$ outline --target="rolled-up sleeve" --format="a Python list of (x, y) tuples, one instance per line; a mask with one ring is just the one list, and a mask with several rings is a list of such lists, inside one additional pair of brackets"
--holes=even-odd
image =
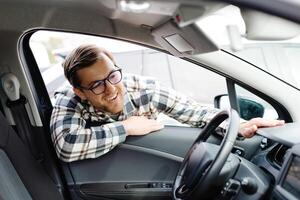
[[(218, 114), (222, 110), (202, 105), (191, 98), (190, 98), (185, 95), (178, 92), (170, 88), (162, 87), (158, 83), (153, 91), (151, 100), (152, 106), (152, 110), (157, 110), (158, 112), (162, 112), (167, 115), (177, 120), (182, 123), (188, 124), (194, 127), (204, 127), (212, 118)], [(220, 124), (217, 130), (216, 130), (219, 134), (223, 135), (229, 123), (225, 122)]]

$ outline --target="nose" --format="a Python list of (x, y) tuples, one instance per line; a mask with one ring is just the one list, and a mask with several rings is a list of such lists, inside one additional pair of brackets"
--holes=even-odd
[(114, 85), (112, 84), (107, 80), (105, 82), (106, 86), (105, 91), (106, 94), (109, 94), (115, 91), (115, 89), (116, 89)]

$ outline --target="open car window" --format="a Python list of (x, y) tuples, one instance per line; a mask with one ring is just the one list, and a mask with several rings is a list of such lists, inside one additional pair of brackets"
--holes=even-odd
[[(112, 53), (117, 65), (122, 68), (123, 72), (127, 73), (153, 77), (159, 81), (164, 86), (169, 87), (192, 98), (205, 106), (214, 107), (214, 97), (221, 94), (227, 93), (225, 78), (217, 74), (192, 63), (159, 51), (142, 46), (123, 41), (100, 37), (86, 35), (61, 32), (47, 31), (38, 31), (30, 38), (30, 46), (41, 73), (51, 101), (53, 105), (55, 100), (54, 96), (55, 91), (67, 86), (69, 84), (63, 73), (62, 63), (70, 51), (81, 44), (91, 43), (105, 48)], [(160, 115), (159, 119), (170, 125), (183, 125), (164, 115)]]

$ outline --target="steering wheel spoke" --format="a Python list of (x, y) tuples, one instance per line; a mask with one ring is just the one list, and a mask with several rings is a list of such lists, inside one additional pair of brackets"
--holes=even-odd
[[(195, 141), (189, 150), (178, 172), (178, 174), (175, 180), (173, 190), (173, 198), (177, 200), (183, 200), (200, 199), (208, 190), (211, 186), (214, 180), (219, 174), (227, 159), (232, 149), (233, 145), (238, 133), (239, 121), (239, 116), (235, 110), (231, 110), (229, 111), (222, 111), (218, 114), (209, 122)], [(225, 134), (218, 150), (214, 146), (213, 149), (211, 145), (205, 142), (208, 138), (222, 122), (227, 119), (229, 123)]]

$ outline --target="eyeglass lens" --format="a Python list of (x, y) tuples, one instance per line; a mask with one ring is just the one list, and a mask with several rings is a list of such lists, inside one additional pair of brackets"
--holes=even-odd
[[(97, 82), (91, 87), (91, 89), (95, 94), (100, 94), (104, 92), (105, 90), (106, 85), (105, 80), (102, 80)], [(122, 78), (121, 72), (119, 70), (117, 71), (112, 72), (106, 80), (108, 80), (112, 85), (116, 84), (120, 82)]]

